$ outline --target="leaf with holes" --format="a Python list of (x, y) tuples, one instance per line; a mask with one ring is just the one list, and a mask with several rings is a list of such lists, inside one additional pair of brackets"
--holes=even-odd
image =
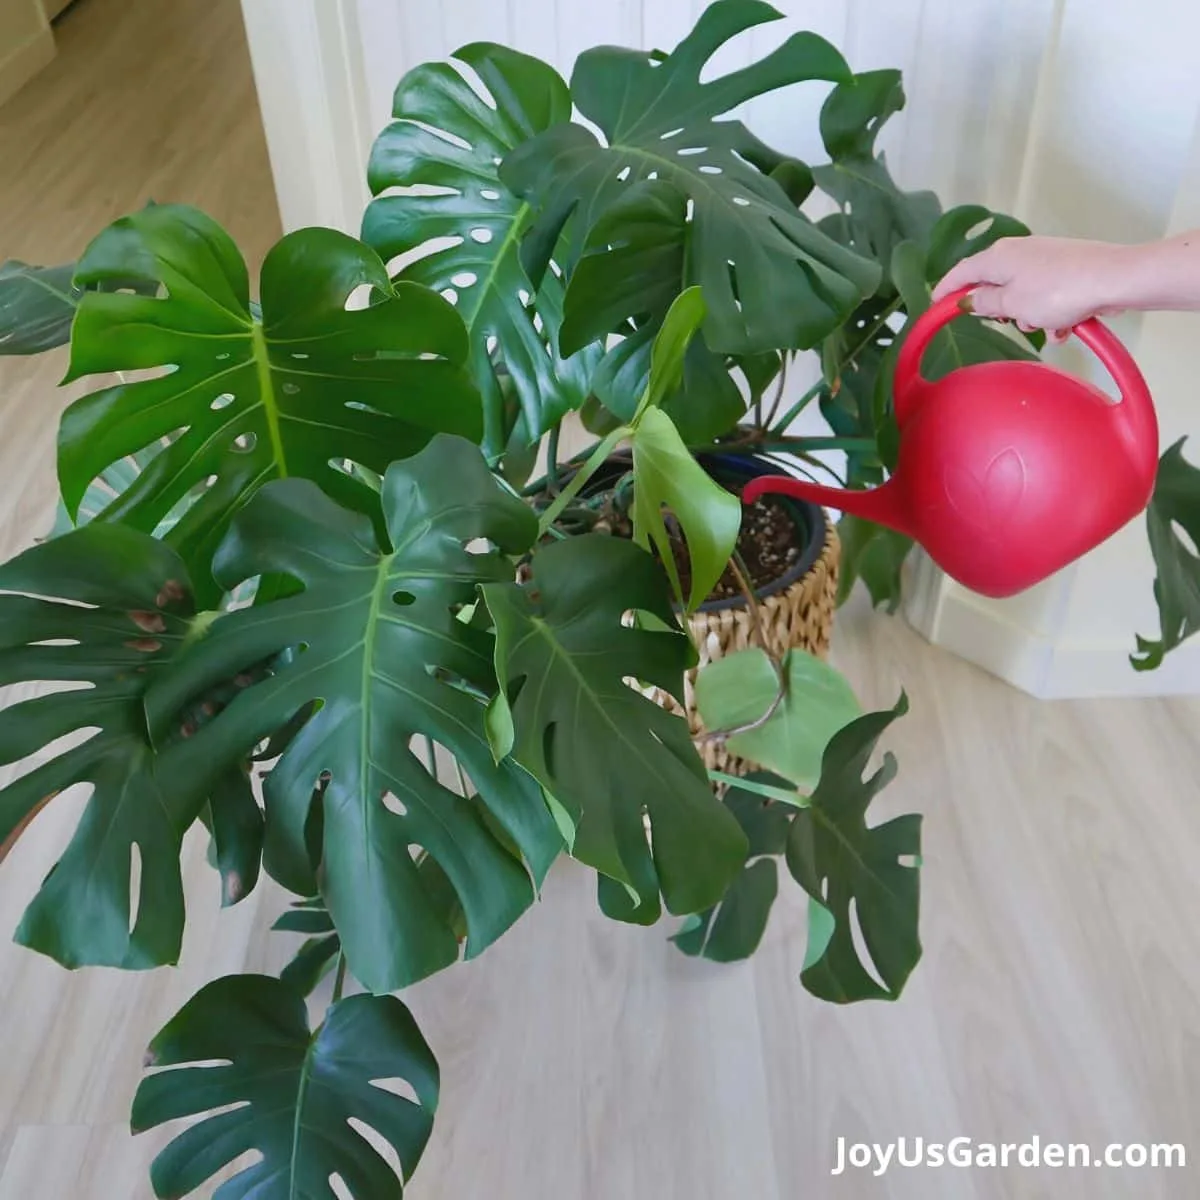
[(1132, 665), (1139, 670), (1157, 670), (1166, 654), (1178, 647), (1200, 629), (1200, 561), (1194, 548), (1200, 545), (1200, 472), (1183, 457), (1184, 438), (1180, 438), (1161, 456), (1153, 495), (1146, 515), (1147, 531), (1156, 570), (1153, 591), (1160, 618), (1160, 636), (1156, 641), (1137, 636), (1137, 655), (1131, 657)]
[[(715, 53), (736, 34), (782, 16), (762, 0), (716, 0), (674, 52), (661, 60), (645, 52), (606, 46), (586, 51), (575, 63), (570, 92), (578, 110), (604, 133), (605, 145), (581, 124), (556, 124), (513, 150), (502, 162), (501, 177), (516, 194), (535, 204), (538, 214), (523, 253), (533, 279), (540, 278), (569, 220), (567, 264), (573, 270), (591, 229), (636, 181), (657, 178), (672, 184), (692, 202), (682, 276), (663, 246), (647, 243), (641, 271), (677, 292), (694, 283), (703, 287), (709, 310), (704, 327), (705, 342), (715, 352), (737, 354), (812, 346), (836, 326), (879, 281), (879, 267), (829, 238), (799, 211), (782, 185), (770, 176), (787, 160), (754, 137), (740, 121), (719, 119), (746, 101), (798, 81), (849, 79), (848, 67), (834, 48), (813, 33), (796, 33), (767, 57), (740, 70), (701, 83), (701, 74)], [(594, 287), (571, 277), (566, 293), (565, 322), (573, 325), (599, 298)], [(641, 310), (631, 296), (629, 317)]]
[[(143, 1080), (133, 1101), (131, 1125), (136, 1134), (185, 1117), (204, 1117), (173, 1138), (152, 1162), (151, 1179), (158, 1198), (180, 1198), (195, 1192), (218, 1171), (251, 1150), (262, 1156), (216, 1189), (217, 1200), (253, 1197), (257, 1200), (335, 1200), (331, 1177), (337, 1176), (353, 1200), (396, 1200), (415, 1170), (430, 1135), (439, 1092), (439, 1067), (407, 1007), (394, 996), (355, 995), (332, 1005), (319, 1029), (311, 1030), (302, 994), (277, 979), (259, 975), (234, 975), (218, 979), (198, 992), (152, 1040), (146, 1065), (160, 1069)], [(403, 1179), (398, 1178), (383, 1145), (396, 1157)]]
[[(747, 789), (734, 787), (725, 795), (724, 804), (737, 820), (747, 837), (749, 848), (747, 864), (734, 879), (718, 906), (690, 917), (671, 939), (683, 953), (719, 962), (733, 962), (749, 958), (756, 950), (765, 931), (778, 888), (778, 872), (774, 858), (784, 854), (790, 821), (795, 810)], [(786, 785), (786, 781), (768, 774), (752, 773), (749, 781)]]
[[(422, 452), (389, 468), (377, 501), (388, 541), (381, 541), (369, 517), (340, 508), (306, 480), (278, 480), (261, 490), (236, 516), (214, 566), (227, 585), (268, 571), (301, 585), (299, 593), (220, 616), (146, 698), (152, 730), (157, 730), (197, 694), (290, 646), (300, 650), (265, 680), (247, 687), (191, 739), (215, 761), (229, 762), (318, 698), (322, 703), (288, 744), (265, 783), (267, 870), (299, 895), (321, 890), (355, 976), (374, 992), (394, 991), (448, 965), (458, 958), (460, 940), (440, 895), (412, 859), (411, 847), (426, 849), (448, 876), (467, 916), (466, 956), (478, 955), (522, 914), (563, 843), (534, 780), (513, 761), (495, 765), (483, 729), (484, 700), (494, 688), (491, 636), (459, 619), (458, 611), (477, 600), (476, 584), (513, 578), (514, 566), (504, 555), (525, 550), (537, 533), (534, 513), (492, 478), (477, 446), (440, 434)], [(455, 757), (479, 792), (479, 804), (442, 786), (408, 744), (416, 735), (433, 739)], [(513, 856), (479, 811), (479, 805), (525, 856), (529, 867)], [(498, 548), (471, 554), (464, 545), (482, 537)]]
[[(528, 584), (490, 583), (482, 588), (496, 627), (496, 670), (503, 687), (499, 704), (509, 706), (513, 735), (512, 756), (535, 776), (569, 814), (576, 827), (571, 853), (625, 890), (624, 905), (605, 903), (609, 915), (643, 921), (658, 910), (660, 891), (668, 911), (681, 914), (700, 911), (717, 902), (745, 859), (746, 840), (733, 816), (714, 798), (685, 723), (628, 686), (630, 677), (680, 696), (690, 647), (673, 613), (662, 573), (648, 553), (623, 540), (595, 533), (552, 544), (534, 555)], [(645, 612), (662, 624), (654, 628), (625, 625), (624, 613)], [(648, 845), (642, 814), (649, 816), (652, 845)]]
[[(606, 213), (588, 235), (588, 248), (597, 250), (581, 259), (573, 277), (574, 283), (594, 296), (594, 303), (575, 312), (573, 327), (563, 326), (563, 344), (584, 343), (616, 333), (624, 336), (605, 353), (591, 380), (594, 393), (610, 411), (626, 423), (632, 420), (649, 386), (653, 348), (671, 306), (689, 291), (678, 293), (678, 280), (682, 278), (683, 244), (671, 234), (683, 228), (686, 196), (665, 181), (644, 181), (632, 186)], [(680, 376), (671, 378), (657, 402), (669, 414), (687, 443), (699, 446), (730, 430), (745, 412), (746, 404), (727, 367), (727, 357), (713, 353), (692, 326)], [(637, 327), (628, 324), (632, 313)], [(677, 265), (663, 267), (669, 259)]]
[[(519, 248), (533, 218), (528, 204), (513, 196), (499, 180), (498, 165), (504, 155), (536, 134), (571, 117), (568, 88), (553, 68), (534, 58), (494, 44), (475, 43), (456, 50), (454, 57), (477, 75), (489, 95), (485, 101), (450, 63), (424, 63), (406, 74), (396, 89), (393, 111), (396, 120), (377, 138), (367, 174), (375, 199), (366, 209), (362, 237), (387, 260), (417, 257), (400, 268), (398, 278), (422, 283), (453, 298), (470, 336), (470, 370), (484, 397), (486, 451), (496, 456), (507, 443), (511, 426), (504, 418), (503, 377), (511, 381), (523, 415), (526, 439), (533, 441), (586, 398), (591, 367), (599, 357), (599, 348), (585, 349), (567, 364), (558, 349), (563, 284), (553, 272), (547, 272), (536, 289), (520, 263)], [(420, 189), (422, 194), (379, 195), (391, 188)]]
[[(16, 260), (0, 263), (0, 356), (39, 354), (69, 342), (73, 321), (84, 290), (75, 283), (75, 263), (48, 267), (32, 266)], [(121, 287), (151, 295), (154, 289), (134, 280), (110, 279), (98, 286), (111, 292)]]
[[(225, 231), (195, 209), (164, 204), (117, 221), (93, 241), (81, 259), (76, 279), (85, 288), (119, 277), (166, 289), (161, 297), (96, 292), (83, 296), (73, 330), (69, 380), (100, 372), (170, 368), (164, 374), (102, 389), (78, 400), (64, 413), (59, 440), (59, 475), (67, 511), (73, 518), (91, 482), (113, 464), (175, 435), (97, 517), (152, 531), (198, 486), (207, 488), (164, 535), (191, 567), (201, 604), (213, 603), (221, 595), (208, 574), (210, 558), (231, 517), (254, 490), (270, 479), (300, 477), (314, 481), (339, 502), (365, 512), (378, 511), (373, 489), (343, 467), (346, 459), (376, 472), (420, 448), (436, 430), (478, 438), (481, 428), (479, 398), (462, 367), (468, 348), (461, 320), (444, 300), (416, 284), (392, 285), (375, 251), (332, 229), (307, 229), (288, 235), (270, 251), (262, 268), (262, 320), (251, 314), (246, 266)], [(381, 299), (362, 311), (346, 311), (347, 300), (362, 284), (375, 288)]]
[[(872, 800), (896, 775), (896, 759), (888, 752), (881, 767), (866, 780), (862, 775), (881, 735), (895, 719), (908, 711), (907, 698), (902, 694), (893, 710), (863, 715), (833, 736), (823, 756), (821, 779), (808, 804), (794, 816), (785, 849), (789, 871), (810, 896), (810, 943), (801, 981), (818, 998), (843, 1003), (866, 999), (897, 999), (922, 952), (919, 936), (919, 897), (920, 815), (907, 814), (869, 828), (864, 817)], [(864, 964), (855, 945), (852, 924), (856, 918), (873, 972)]]
[(905, 193), (893, 182), (883, 154), (875, 154), (875, 143), (883, 123), (904, 106), (905, 100), (899, 70), (881, 70), (859, 74), (837, 84), (823, 105), (820, 121), (821, 135), (832, 162), (813, 169), (817, 186), (838, 203), (841, 211), (821, 220), (820, 227), (841, 243), (879, 263), (886, 273), (882, 292), (891, 292), (886, 275), (893, 249), (902, 240), (912, 240), (927, 247), (930, 233), (942, 210), (932, 191)]
[[(221, 765), (212, 763), (174, 728), (154, 744), (147, 731), (143, 702), (148, 687), (170, 669), (195, 628), (188, 575), (177, 555), (162, 543), (124, 527), (95, 524), (39, 545), (0, 567), (0, 601), (0, 686), (45, 681), (84, 684), (84, 688), (15, 701), (0, 716), (0, 763), (19, 763), (67, 735), (91, 732), (90, 738), (61, 749), (0, 789), (0, 858), (44, 803), (72, 785), (87, 784), (93, 790), (71, 842), (23, 916), (16, 940), (69, 966), (102, 965), (141, 969), (177, 961), (185, 919), (179, 859), (183, 836), (203, 808)], [(141, 868), (137, 893), (131, 887), (135, 854)]]

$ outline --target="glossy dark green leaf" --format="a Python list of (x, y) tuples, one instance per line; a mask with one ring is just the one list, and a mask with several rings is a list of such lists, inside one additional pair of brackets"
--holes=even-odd
[(1160, 636), (1156, 641), (1137, 636), (1137, 654), (1131, 657), (1132, 665), (1139, 670), (1157, 670), (1166, 655), (1200, 630), (1200, 561), (1194, 549), (1200, 545), (1200, 472), (1183, 457), (1185, 438), (1180, 438), (1160, 458), (1154, 493), (1146, 515), (1147, 531), (1156, 571), (1153, 590), (1160, 621)]
[[(458, 610), (476, 601), (476, 584), (512, 578), (514, 567), (504, 555), (526, 549), (537, 531), (534, 513), (490, 476), (479, 449), (461, 439), (439, 434), (422, 452), (389, 468), (378, 499), (389, 541), (381, 544), (369, 518), (341, 509), (306, 480), (278, 481), (261, 490), (237, 515), (217, 559), (217, 574), (228, 584), (268, 571), (300, 582), (302, 592), (222, 615), (146, 698), (153, 730), (193, 696), (290, 646), (303, 648), (262, 682), (244, 688), (228, 708), (193, 735), (192, 742), (218, 762), (244, 752), (316, 698), (323, 703), (282, 752), (265, 785), (267, 871), (291, 890), (306, 895), (319, 887), (343, 941), (352, 973), (372, 991), (393, 991), (456, 961), (460, 944), (440, 902), (434, 902), (409, 848), (427, 849), (449, 876), (466, 912), (468, 958), (481, 952), (526, 909), (562, 842), (535, 781), (512, 761), (495, 765), (483, 730), (484, 699), (494, 687), (491, 636), (459, 619)], [(474, 782), (483, 804), (524, 855), (530, 869), (512, 856), (469, 801), (437, 781), (424, 763), (426, 736), (445, 747)], [(482, 537), (500, 549), (470, 554), (464, 545)]]
[[(155, 748), (148, 733), (142, 700), (149, 686), (172, 666), (191, 628), (191, 585), (184, 565), (168, 546), (121, 526), (92, 525), (36, 546), (0, 568), (0, 600), (0, 686), (35, 681), (71, 682), (87, 687), (22, 700), (5, 708), (0, 719), (0, 763), (19, 763), (65, 735), (92, 730), (92, 736), (35, 765), (0, 790), (0, 845), (9, 844), (42, 805), (73, 784), (90, 784), (92, 792), (71, 842), (25, 913), (16, 940), (70, 967), (94, 965), (146, 968), (177, 961), (185, 916), (179, 859), (183, 835), (202, 809), (221, 766), (197, 754), (176, 724)], [(131, 871), (135, 847), (140, 859), (140, 891), (131, 897)]]
[(981, 252), (1002, 238), (1028, 236), (1030, 228), (1015, 218), (980, 205), (964, 205), (945, 211), (931, 232), (926, 265), (926, 277), (929, 283), (936, 283), (959, 262)]
[[(554, 543), (534, 556), (528, 584), (487, 584), (483, 589), (496, 626), (496, 667), (507, 693), (515, 739), (512, 755), (549, 790), (577, 824), (571, 853), (628, 891), (625, 908), (605, 906), (607, 911), (626, 920), (657, 905), (660, 891), (669, 912), (699, 912), (718, 900), (745, 858), (746, 841), (735, 820), (713, 796), (684, 721), (662, 709), (624, 682), (630, 676), (680, 695), (690, 647), (673, 614), (663, 574), (649, 554), (621, 539), (595, 534)], [(661, 624), (653, 629), (626, 626), (621, 618), (629, 610), (647, 612)], [(648, 845), (642, 814), (649, 814), (653, 847)]]
[[(813, 33), (796, 33), (770, 55), (737, 71), (701, 82), (701, 75), (716, 52), (736, 34), (782, 15), (761, 0), (718, 0), (704, 11), (692, 32), (662, 61), (642, 51), (606, 46), (587, 51), (576, 61), (570, 91), (577, 109), (603, 132), (606, 145), (580, 124), (557, 124), (514, 150), (501, 165), (501, 177), (516, 193), (535, 203), (538, 213), (524, 256), (533, 278), (539, 277), (570, 219), (568, 269), (574, 266), (590, 229), (635, 182), (655, 177), (679, 189), (694, 204), (686, 233), (690, 250), (670, 285), (676, 293), (695, 283), (703, 287), (709, 310), (704, 329), (706, 344), (717, 353), (742, 353), (813, 346), (878, 285), (879, 267), (828, 239), (795, 207), (784, 188), (770, 176), (786, 159), (753, 136), (740, 121), (720, 119), (748, 99), (800, 81), (848, 79), (848, 67), (834, 48)], [(568, 325), (598, 300), (594, 288), (570, 279), (564, 308)], [(674, 265), (666, 247), (646, 241), (640, 272), (651, 278)]]
[(843, 212), (822, 220), (821, 227), (837, 240), (880, 264), (886, 273), (895, 245), (910, 239), (925, 247), (932, 229), (941, 212), (940, 202), (932, 192), (904, 192), (894, 183), (883, 154), (875, 154), (875, 141), (885, 120), (903, 108), (905, 100), (899, 71), (884, 70), (857, 74), (851, 80), (838, 83), (825, 102), (821, 116), (821, 132), (832, 163), (813, 168), (817, 186), (838, 203)]
[[(256, 1149), (262, 1157), (216, 1189), (215, 1200), (336, 1200), (330, 1177), (337, 1175), (354, 1200), (397, 1200), (404, 1188), (387, 1160), (359, 1129), (371, 1129), (395, 1151), (406, 1183), (416, 1168), (429, 1137), (438, 1100), (439, 1076), (436, 1061), (405, 1004), (391, 996), (355, 995), (332, 1005), (319, 1029), (311, 1030), (302, 994), (277, 979), (253, 974), (221, 977), (198, 992), (153, 1039), (146, 1065), (161, 1069), (143, 1080), (133, 1101), (132, 1126), (136, 1134), (182, 1118), (203, 1116), (162, 1149), (150, 1167), (156, 1196), (172, 1200), (196, 1192), (214, 1174), (246, 1152)], [(382, 1085), (401, 1082), (415, 1099)]]
[[(468, 328), (471, 372), (485, 399), (485, 449), (497, 454), (508, 440), (499, 372), (511, 379), (529, 440), (535, 440), (587, 396), (587, 380), (566, 367), (557, 349), (563, 285), (554, 272), (546, 272), (536, 289), (519, 261), (520, 244), (532, 221), (531, 206), (512, 195), (498, 177), (498, 163), (511, 150), (542, 131), (570, 118), (571, 104), (566, 84), (547, 63), (501, 46), (477, 42), (457, 50), (454, 57), (476, 73), (491, 101), (485, 101), (450, 63), (425, 63), (406, 74), (396, 89), (393, 111), (397, 120), (383, 131), (373, 147), (368, 176), (375, 199), (364, 216), (363, 238), (387, 260), (427, 252), (404, 265), (398, 277), (427, 285), (453, 299)], [(379, 193), (418, 185), (438, 190), (419, 195)], [(594, 366), (601, 350), (584, 351), (574, 368)]]
[[(343, 233), (309, 228), (286, 236), (268, 255), (261, 274), (262, 320), (251, 316), (247, 268), (233, 243), (218, 225), (192, 208), (163, 204), (122, 219), (94, 239), (78, 265), (77, 282), (88, 288), (118, 278), (164, 286), (163, 297), (89, 291), (81, 302), (72, 337), (70, 380), (97, 373), (171, 367), (165, 374), (105, 388), (79, 399), (64, 413), (59, 442), (59, 471), (65, 504), (72, 517), (93, 480), (113, 464), (173, 434), (177, 435), (97, 517), (151, 531), (194, 489), (206, 488), (166, 535), (192, 569), (203, 604), (220, 596), (206, 569), (231, 516), (256, 488), (272, 478), (299, 477), (314, 481), (340, 502), (366, 512), (378, 511), (374, 490), (340, 465), (347, 460), (381, 473), (392, 460), (417, 451), (435, 431), (444, 430), (477, 439), (482, 431), (479, 398), (463, 368), (468, 345), (461, 320), (446, 301), (413, 283), (392, 286), (376, 253)], [(347, 299), (362, 284), (375, 288), (382, 298), (362, 311), (347, 311)]]
[(214, 786), (209, 801), (209, 813), (217, 866), (222, 878), (222, 906), (226, 907), (236, 904), (252, 892), (257, 884), (261, 867), (264, 832), (263, 814), (253, 793), (248, 775), (239, 763), (223, 773)]
[(334, 932), (334, 924), (327, 910), (323, 906), (319, 908), (293, 908), (281, 915), (274, 923), (271, 928), (276, 931), (310, 934), (321, 934)]
[[(920, 815), (907, 814), (869, 828), (865, 819), (872, 798), (896, 775), (896, 759), (888, 752), (880, 768), (864, 780), (864, 771), (882, 733), (909, 708), (903, 693), (893, 710), (863, 715), (832, 737), (824, 755), (821, 778), (808, 807), (798, 811), (792, 821), (785, 853), (791, 874), (810, 896), (810, 906), (821, 911), (810, 925), (810, 947), (801, 980), (806, 989), (819, 998), (839, 1003), (868, 999), (897, 999), (920, 956), (919, 897)], [(861, 960), (854, 943), (852, 924), (856, 919), (871, 968)]]
[[(749, 844), (749, 861), (741, 873), (733, 880), (720, 905), (688, 918), (672, 940), (683, 953), (721, 962), (739, 961), (751, 956), (757, 948), (765, 931), (778, 886), (777, 866), (770, 856), (781, 856), (784, 852), (791, 818), (796, 810), (742, 787), (731, 787), (724, 799), (724, 804), (735, 817), (745, 833)], [(780, 783), (786, 785), (786, 781), (768, 774), (751, 773), (750, 782)]]

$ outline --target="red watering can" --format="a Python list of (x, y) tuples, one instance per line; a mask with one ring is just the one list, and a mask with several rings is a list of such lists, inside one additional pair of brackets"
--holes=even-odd
[(934, 334), (964, 311), (961, 302), (969, 288), (945, 297), (916, 320), (898, 355), (894, 380), (895, 414), (900, 435), (896, 468), (886, 483), (869, 490), (840, 490), (784, 476), (763, 476), (748, 483), (741, 496), (747, 505), (766, 493), (780, 493), (819, 503), (877, 522), (915, 538), (947, 574), (975, 592), (994, 597), (1013, 595), (1039, 582), (1100, 544), (1146, 508), (1153, 492), (1158, 458), (1158, 423), (1148, 388), (1134, 361), (1112, 331), (1093, 318), (1072, 330), (1096, 353), (1119, 387), (1121, 399), (1114, 405), (1100, 389), (1048, 364), (1026, 361), (995, 361), (958, 368), (934, 383), (920, 376), (920, 361)]

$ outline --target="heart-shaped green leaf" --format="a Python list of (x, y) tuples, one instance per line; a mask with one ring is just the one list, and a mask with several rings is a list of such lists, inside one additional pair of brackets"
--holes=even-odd
[[(1154, 641), (1137, 636), (1137, 655), (1131, 657), (1132, 665), (1139, 670), (1157, 670), (1166, 655), (1200, 630), (1200, 561), (1193, 548), (1200, 544), (1200, 472), (1183, 457), (1184, 438), (1180, 438), (1160, 458), (1154, 493), (1146, 515), (1147, 531), (1156, 571), (1153, 590), (1160, 617), (1160, 638)], [(1176, 531), (1176, 525), (1188, 536), (1190, 545)]]
[(557, 351), (563, 284), (553, 272), (546, 272), (536, 289), (519, 261), (520, 244), (532, 221), (531, 206), (511, 194), (498, 177), (498, 162), (513, 149), (544, 130), (569, 119), (572, 107), (566, 85), (550, 65), (497, 44), (476, 43), (457, 50), (454, 57), (475, 72), (489, 94), (486, 102), (450, 63), (424, 63), (403, 76), (394, 96), (394, 122), (376, 139), (367, 176), (373, 193), (420, 187), (421, 194), (382, 195), (367, 207), (362, 237), (388, 260), (427, 251), (403, 267), (398, 275), (452, 296), (469, 332), (471, 372), (484, 397), (485, 447), (492, 454), (504, 448), (507, 438), (501, 375), (507, 376), (518, 399), (528, 440), (534, 440), (585, 399), (599, 346), (566, 362)]
[[(235, 519), (217, 560), (217, 574), (229, 585), (261, 573), (277, 573), (302, 585), (300, 593), (222, 615), (146, 697), (153, 730), (213, 681), (229, 678), (291, 646), (301, 649), (264, 681), (246, 688), (191, 740), (215, 761), (226, 761), (285, 723), (314, 700), (321, 704), (283, 751), (266, 782), (266, 865), (272, 875), (298, 894), (311, 894), (319, 884), (355, 975), (374, 992), (394, 991), (455, 961), (460, 942), (409, 851), (420, 846), (438, 861), (460, 897), (467, 918), (466, 956), (479, 954), (528, 907), (543, 876), (562, 844), (536, 783), (512, 761), (495, 765), (483, 729), (484, 701), (494, 687), (491, 637), (458, 617), (458, 611), (475, 600), (477, 583), (513, 578), (513, 564), (498, 551), (468, 552), (465, 545), (483, 537), (508, 554), (527, 548), (537, 531), (534, 513), (492, 478), (478, 449), (461, 439), (439, 434), (422, 452), (389, 468), (378, 500), (389, 540), (381, 542), (369, 518), (341, 509), (305, 480), (280, 480), (261, 490)], [(524, 853), (529, 870), (499, 840), (475, 803), (438, 782), (409, 743), (418, 734), (442, 744), (470, 776), (490, 817)], [(314, 820), (319, 873), (311, 859)]]
[[(893, 720), (907, 712), (907, 698), (902, 694), (894, 710), (865, 714), (834, 735), (825, 751), (820, 781), (807, 806), (796, 813), (789, 832), (786, 855), (790, 872), (809, 895), (815, 916), (810, 922), (810, 947), (800, 981), (815, 996), (840, 1004), (865, 999), (897, 999), (920, 956), (919, 907), (920, 815), (907, 814), (870, 828), (866, 823), (866, 810), (875, 796), (896, 774), (896, 759), (888, 752), (881, 767), (866, 780), (862, 777), (879, 738)], [(852, 923), (856, 919), (874, 972), (868, 970), (855, 947)]]
[[(701, 75), (716, 52), (736, 34), (782, 15), (761, 0), (718, 0), (704, 11), (692, 32), (664, 59), (633, 49), (602, 46), (580, 55), (571, 78), (571, 95), (577, 109), (603, 132), (607, 145), (579, 124), (557, 124), (514, 150), (502, 163), (501, 176), (513, 191), (534, 203), (539, 213), (526, 248), (526, 263), (538, 279), (570, 218), (568, 266), (573, 268), (590, 229), (635, 181), (655, 178), (667, 181), (693, 202), (683, 276), (671, 279), (676, 293), (695, 283), (703, 287), (709, 308), (704, 328), (706, 344), (717, 353), (743, 353), (815, 345), (878, 285), (879, 267), (834, 242), (803, 216), (772, 173), (787, 160), (751, 135), (740, 121), (718, 119), (749, 99), (799, 81), (849, 79), (848, 67), (834, 48), (812, 33), (796, 33), (767, 57), (740, 70), (702, 82)], [(566, 293), (566, 322), (594, 303), (594, 291), (571, 280)], [(661, 247), (646, 246), (648, 274), (668, 265)]]
[[(192, 569), (201, 603), (212, 603), (220, 594), (207, 574), (212, 554), (234, 512), (268, 479), (309, 478), (340, 502), (369, 513), (379, 504), (370, 487), (343, 467), (347, 460), (381, 473), (392, 460), (419, 450), (435, 431), (444, 430), (477, 439), (481, 431), (480, 399), (461, 366), (468, 350), (462, 322), (449, 304), (417, 284), (392, 285), (376, 253), (343, 233), (309, 228), (286, 236), (267, 256), (261, 276), (262, 320), (251, 314), (246, 266), (224, 230), (193, 208), (154, 206), (116, 222), (92, 242), (80, 262), (75, 282), (93, 288), (118, 278), (163, 289), (159, 297), (91, 291), (82, 298), (73, 329), (69, 380), (94, 373), (169, 368), (167, 373), (109, 387), (83, 397), (66, 410), (60, 431), (59, 470), (65, 504), (72, 518), (90, 483), (109, 466), (173, 434), (173, 439), (98, 516), (152, 532), (191, 492), (204, 489), (166, 535)], [(360, 311), (346, 311), (348, 297), (363, 284), (375, 290), (377, 303)]]
[[(91, 736), (37, 764), (0, 790), (0, 858), (41, 806), (72, 784), (89, 783), (93, 789), (73, 839), (22, 918), (16, 940), (70, 967), (94, 965), (146, 968), (177, 961), (185, 914), (179, 859), (182, 837), (203, 807), (220, 765), (196, 755), (190, 742), (179, 738), (179, 724), (154, 748), (147, 731), (143, 702), (148, 686), (170, 668), (191, 632), (191, 585), (184, 565), (168, 546), (127, 528), (96, 524), (36, 546), (1, 567), (0, 596), (0, 686), (38, 681), (72, 682), (86, 687), (21, 700), (4, 709), (0, 721), (0, 763), (19, 762), (68, 734), (93, 731)], [(136, 851), (141, 865), (139, 892), (131, 897), (131, 865)]]
[[(393, 1149), (406, 1183), (416, 1168), (429, 1137), (438, 1100), (439, 1076), (436, 1062), (407, 1007), (393, 996), (356, 995), (333, 1004), (320, 1028), (311, 1031), (302, 994), (276, 978), (234, 974), (207, 985), (176, 1014), (151, 1043), (146, 1064), (162, 1069), (143, 1080), (133, 1102), (132, 1127), (136, 1134), (177, 1119), (210, 1114), (181, 1133), (158, 1154), (150, 1169), (157, 1197), (184, 1198), (248, 1150), (262, 1155), (217, 1189), (218, 1200), (253, 1197), (257, 1200), (334, 1200), (333, 1175), (356, 1200), (399, 1200), (404, 1186), (385, 1157), (367, 1138), (368, 1130)], [(412, 1099), (395, 1089), (399, 1084), (412, 1093)]]
[[(487, 584), (482, 588), (496, 627), (496, 667), (511, 714), (514, 757), (541, 782), (576, 823), (572, 854), (627, 891), (624, 907), (609, 900), (604, 909), (621, 919), (654, 920), (660, 891), (669, 912), (700, 912), (718, 900), (745, 859), (746, 840), (737, 823), (713, 795), (685, 724), (628, 685), (630, 677), (680, 695), (690, 647), (672, 612), (662, 573), (649, 555), (625, 540), (595, 533), (555, 543), (535, 554), (528, 584)], [(653, 628), (625, 624), (627, 612), (646, 612), (660, 623)], [(642, 814), (649, 815), (653, 848), (648, 846)]]
[[(785, 694), (770, 718), (757, 728), (728, 737), (728, 749), (791, 781), (800, 791), (812, 791), (821, 775), (822, 757), (833, 735), (862, 714), (860, 704), (844, 676), (829, 664), (801, 650), (793, 648), (782, 660)], [(754, 647), (718, 658), (699, 671), (696, 680), (696, 703), (708, 730), (729, 730), (752, 724), (766, 715), (779, 693), (779, 680), (764, 650)]]

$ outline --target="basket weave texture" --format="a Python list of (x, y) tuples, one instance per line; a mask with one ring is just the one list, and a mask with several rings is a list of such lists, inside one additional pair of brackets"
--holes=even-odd
[[(791, 648), (800, 648), (824, 659), (829, 650), (836, 602), (841, 547), (834, 524), (826, 517), (824, 549), (811, 569), (787, 588), (758, 602), (767, 648), (779, 659)], [(754, 617), (743, 597), (741, 604), (713, 611), (697, 611), (689, 617), (689, 626), (699, 654), (699, 665), (685, 674), (684, 707), (672, 696), (658, 688), (648, 688), (645, 693), (660, 706), (677, 715), (685, 716), (706, 768), (739, 775), (758, 769), (758, 765), (732, 754), (721, 741), (698, 741), (705, 730), (695, 705), (694, 685), (697, 671), (723, 655), (763, 644), (753, 630)]]

